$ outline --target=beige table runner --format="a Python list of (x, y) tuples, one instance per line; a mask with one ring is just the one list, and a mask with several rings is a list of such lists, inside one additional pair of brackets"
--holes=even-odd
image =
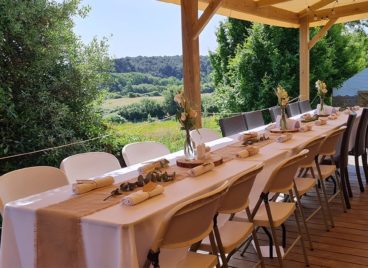
[[(86, 216), (115, 205), (119, 203), (124, 196), (133, 192), (125, 192), (121, 195), (115, 196), (103, 201), (106, 197), (110, 195), (111, 191), (120, 186), (120, 183), (114, 185), (94, 190), (84, 194), (73, 196), (70, 199), (36, 210), (36, 246), (37, 250), (36, 261), (36, 266), (40, 268), (66, 268), (77, 268), (86, 267), (86, 263), (83, 245), (80, 222), (82, 217)], [(161, 185), (167, 185), (183, 179), (187, 176), (187, 169), (174, 166), (165, 169), (168, 173), (176, 172), (177, 174), (174, 181), (166, 182), (160, 182)], [(136, 191), (142, 189), (137, 187)], [(130, 181), (135, 181), (135, 178)]]
[(86, 263), (83, 248), (83, 244), (80, 225), (80, 221), (81, 217), (85, 216), (114, 205), (120, 202), (121, 198), (111, 198), (105, 201), (102, 200), (117, 186), (111, 186), (92, 191), (86, 194), (74, 196), (67, 200), (44, 208), (36, 210), (36, 245), (37, 249), (36, 262), (36, 266), (40, 268), (63, 268), (67, 267), (73, 268), (86, 267)]

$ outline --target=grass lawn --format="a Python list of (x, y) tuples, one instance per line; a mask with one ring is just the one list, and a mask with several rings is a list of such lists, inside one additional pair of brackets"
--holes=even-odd
[[(118, 137), (116, 142), (121, 145), (123, 145), (134, 142), (145, 141), (156, 141), (164, 144), (173, 152), (183, 149), (184, 143), (184, 131), (180, 129), (180, 125), (177, 121), (173, 120), (169, 120), (167, 121), (161, 121), (147, 122), (135, 123), (113, 124), (110, 125), (111, 131)], [(202, 119), (202, 126), (217, 131), (221, 137), (221, 134), (217, 117), (207, 117)]]
[(115, 99), (108, 99), (103, 102), (102, 107), (104, 109), (109, 109), (109, 110), (117, 108), (123, 106), (139, 102), (140, 101), (145, 98), (150, 98), (148, 99), (159, 101), (163, 101), (164, 97), (162, 96), (155, 96), (151, 97), (140, 97), (132, 98), (126, 97)]

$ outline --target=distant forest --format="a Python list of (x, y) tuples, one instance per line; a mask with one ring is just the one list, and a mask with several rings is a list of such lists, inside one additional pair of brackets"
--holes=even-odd
[[(137, 57), (126, 57), (114, 60), (114, 65), (115, 69), (112, 78), (110, 89), (110, 98), (149, 96), (160, 96), (166, 89), (178, 88), (182, 86), (182, 80), (183, 76), (182, 71), (182, 56), (157, 56), (149, 57), (139, 56)], [(210, 82), (211, 64), (207, 56), (201, 56), (200, 62), (201, 66), (201, 73), (202, 93), (208, 93), (213, 92), (213, 88)]]

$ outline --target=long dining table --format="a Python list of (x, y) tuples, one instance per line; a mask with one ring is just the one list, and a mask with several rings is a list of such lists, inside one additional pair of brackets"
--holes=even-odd
[[(294, 133), (292, 139), (283, 143), (271, 142), (261, 147), (258, 154), (244, 159), (234, 158), (197, 177), (187, 177), (165, 186), (164, 193), (134, 206), (126, 206), (119, 203), (91, 213), (80, 218), (79, 224), (81, 231), (82, 247), (80, 252), (85, 260), (85, 266), (98, 268), (105, 267), (142, 267), (148, 252), (164, 216), (171, 209), (182, 202), (205, 193), (217, 187), (227, 180), (239, 177), (257, 167), (260, 163), (264, 163), (264, 168), (257, 176), (250, 195), (250, 202), (251, 208), (256, 203), (263, 188), (275, 167), (284, 159), (297, 153), (304, 145), (317, 137), (324, 135), (346, 124), (348, 115), (342, 112), (336, 120), (328, 120), (326, 125), (319, 126), (313, 125), (312, 131), (306, 132)], [(6, 268), (27, 267), (37, 267), (38, 258), (37, 247), (37, 211), (65, 201), (73, 197), (71, 185), (62, 187), (25, 198), (6, 204), (4, 212), (0, 254), (0, 267)], [(143, 163), (116, 170), (104, 175), (113, 175), (116, 185), (129, 180), (138, 176), (138, 169)], [(240, 133), (229, 137), (224, 137), (206, 144), (211, 147), (212, 152), (238, 142)], [(171, 165), (175, 165), (177, 158), (182, 156), (184, 152), (180, 151), (162, 157), (169, 160)], [(61, 228), (59, 232), (65, 236), (73, 236), (73, 233), (69, 233)], [(264, 131), (265, 125), (251, 131)], [(362, 109), (357, 112), (359, 118)], [(59, 250), (66, 250), (61, 246)]]

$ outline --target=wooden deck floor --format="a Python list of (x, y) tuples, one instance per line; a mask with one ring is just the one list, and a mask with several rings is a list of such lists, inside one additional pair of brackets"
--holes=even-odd
[[(321, 213), (317, 213), (308, 223), (314, 247), (314, 251), (307, 249), (310, 263), (310, 267), (342, 267), (346, 268), (355, 267), (368, 267), (368, 184), (366, 187), (366, 192), (360, 194), (356, 177), (354, 166), (349, 166), (349, 172), (353, 190), (354, 197), (350, 200), (352, 207), (347, 213), (343, 212), (340, 201), (337, 197), (331, 205), (335, 223), (335, 227), (328, 232), (325, 231)], [(232, 267), (253, 267), (258, 260), (257, 256), (251, 246), (243, 258), (238, 251), (233, 256), (229, 264)], [(294, 247), (285, 259), (285, 267), (304, 267), (302, 250), (299, 243)], [(297, 234), (297, 230), (295, 221), (291, 220), (286, 223), (287, 233), (287, 240), (288, 244), (292, 243)], [(309, 195), (303, 198), (304, 205), (306, 209), (314, 207), (318, 204), (315, 195)], [(277, 258), (272, 259), (264, 258), (266, 267), (271, 267), (278, 266)], [(258, 237), (260, 241), (261, 245), (267, 245), (268, 241), (264, 233), (260, 231)], [(363, 174), (363, 180), (365, 183), (365, 178)], [(333, 189), (330, 187), (329, 192)]]

